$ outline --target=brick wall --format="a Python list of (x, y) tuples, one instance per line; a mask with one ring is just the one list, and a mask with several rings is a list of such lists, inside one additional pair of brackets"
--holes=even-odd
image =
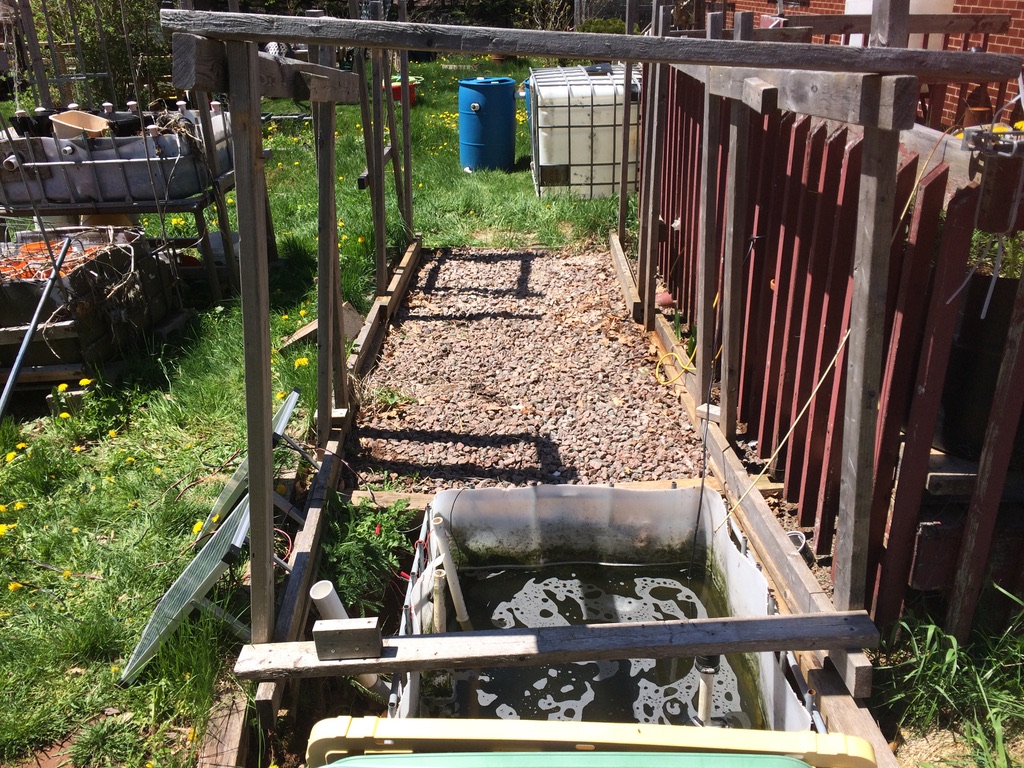
[[(954, 13), (970, 13), (977, 14), (1008, 13), (1012, 16), (1010, 29), (1007, 34), (990, 35), (987, 41), (987, 50), (991, 52), (1024, 55), (1024, 0), (975, 0), (971, 2), (954, 2)], [(985, 117), (986, 90), (974, 84), (963, 88), (961, 84), (951, 84), (947, 90), (941, 121), (945, 127), (962, 123), (968, 103), (982, 108), (972, 111), (981, 118)], [(845, 0), (810, 0), (808, 5), (800, 7), (785, 6), (785, 13), (789, 18), (808, 13), (819, 14), (843, 14), (845, 10)], [(996, 109), (1018, 93), (1017, 82), (1003, 84), (1005, 90), (1001, 91), (1000, 84), (990, 84), (987, 89), (987, 101)], [(756, 14), (775, 14), (777, 3), (770, 0), (734, 0), (735, 11), (752, 11)], [(1018, 102), (1010, 114), (1008, 109), (1001, 117), (1003, 122), (1016, 122), (1024, 118), (1024, 112)], [(947, 46), (953, 50), (962, 50), (964, 46), (963, 36), (951, 36)], [(979, 34), (968, 41), (968, 46), (982, 46), (986, 43)], [(726, 24), (732, 24), (731, 15)]]

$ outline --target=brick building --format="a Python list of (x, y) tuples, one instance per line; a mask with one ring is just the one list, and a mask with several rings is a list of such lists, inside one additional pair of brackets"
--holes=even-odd
[[(946, 45), (950, 50), (961, 50), (975, 46), (994, 53), (1006, 53), (1024, 56), (1024, 0), (976, 0), (969, 2), (954, 0), (952, 12), (958, 14), (1011, 14), (1010, 29), (1004, 34), (972, 35), (965, 45), (962, 35), (950, 35)], [(953, 84), (947, 90), (941, 122), (943, 126), (990, 119), (993, 111), (1018, 93), (1018, 83), (1013, 82), (1002, 84), (989, 84), (986, 89), (978, 84)], [(805, 14), (845, 14), (845, 0), (811, 0), (798, 6), (784, 5), (785, 15), (790, 18)], [(775, 15), (779, 4), (774, 0), (736, 0), (727, 4), (730, 11), (752, 11), (759, 15)], [(1008, 109), (1001, 117), (1003, 122), (1016, 122), (1024, 118), (1024, 114), (1018, 102), (1011, 113)], [(722, 4), (709, 2), (707, 6)]]

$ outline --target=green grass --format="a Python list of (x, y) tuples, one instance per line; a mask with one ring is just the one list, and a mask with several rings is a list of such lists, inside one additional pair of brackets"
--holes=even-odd
[[(34, 406), (0, 422), (0, 706), (0, 763), (8, 764), (73, 735), (72, 757), (77, 765), (184, 766), (193, 763), (216, 690), (241, 685), (230, 677), (231, 661), (240, 644), (219, 622), (198, 614), (182, 625), (131, 687), (115, 683), (154, 605), (194, 554), (193, 525), (204, 518), (245, 447), (241, 310), (235, 299), (202, 310), (177, 343), (140, 350), (116, 383), (99, 380), (54, 389), (56, 415)], [(518, 171), (466, 174), (458, 167), (457, 78), (504, 73), (521, 81), (528, 71), (523, 63), (498, 70), (488, 61), (480, 59), (413, 65), (413, 73), (421, 78), (412, 117), (415, 222), (428, 248), (470, 244), (506, 247), (579, 245), (604, 239), (617, 220), (614, 200), (583, 201), (567, 196), (536, 197), (528, 168), (529, 140), (521, 107), (517, 135)], [(271, 269), (271, 354), (274, 398), (300, 386), (303, 395), (291, 428), (299, 440), (309, 435), (316, 400), (316, 348), (311, 343), (279, 350), (280, 340), (316, 316), (317, 195), (310, 123), (278, 117), (264, 123), (269, 197), (281, 263)], [(338, 235), (343, 296), (364, 311), (373, 299), (372, 231), (369, 195), (355, 184), (365, 165), (358, 106), (338, 107), (337, 172)], [(340, 588), (358, 610), (370, 610), (381, 602), (381, 575), (368, 587), (351, 575), (369, 570), (359, 564), (384, 558), (387, 577), (396, 567), (388, 557), (399, 556), (397, 529), (408, 521), (402, 512), (363, 512), (337, 518), (329, 535), (326, 561), (339, 571)], [(244, 619), (247, 602), (235, 575), (217, 587), (215, 600)], [(194, 231), (183, 216), (147, 217), (143, 224), (149, 233), (186, 236)], [(406, 243), (389, 180), (388, 241), (391, 254), (398, 254)], [(309, 104), (265, 101), (265, 109), (277, 115), (308, 111)], [(402, 393), (377, 392), (376, 407), (401, 407)], [(228, 207), (234, 224), (236, 196), (228, 195)], [(295, 464), (284, 451), (278, 462)], [(375, 535), (378, 521), (388, 535)]]
[(1013, 763), (1007, 746), (1011, 738), (1019, 739), (1024, 731), (1024, 603), (995, 586), (1005, 599), (1014, 601), (1018, 612), (1008, 627), (997, 633), (976, 629), (969, 644), (962, 645), (927, 618), (907, 616), (896, 627), (879, 652), (874, 704), (880, 710), (890, 713), (905, 728), (924, 731), (937, 727), (957, 731), (970, 747), (975, 765), (1006, 768)]

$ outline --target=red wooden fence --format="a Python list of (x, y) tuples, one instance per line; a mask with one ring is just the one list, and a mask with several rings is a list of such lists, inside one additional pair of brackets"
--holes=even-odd
[[(783, 484), (784, 497), (797, 505), (799, 524), (814, 531), (812, 546), (819, 556), (831, 553), (837, 515), (845, 381), (843, 342), (850, 324), (853, 246), (857, 235), (861, 146), (857, 129), (833, 129), (804, 115), (772, 113), (752, 118), (745, 192), (748, 196), (742, 348), (737, 417), (747, 428), (742, 437)], [(944, 212), (948, 172), (943, 165), (922, 176), (917, 155), (905, 157), (899, 171), (885, 322), (888, 354), (883, 373), (875, 454), (876, 481), (873, 500), (868, 595), (874, 596), (874, 618), (885, 625), (898, 617), (911, 570), (934, 433), (959, 304), (949, 300), (964, 277), (978, 194), (974, 187), (959, 191)], [(659, 247), (659, 271), (672, 293), (684, 324), (696, 317), (702, 132), (704, 85), (674, 68), (669, 76), (666, 154), (660, 171), (662, 236)], [(715, 254), (721, 264), (726, 205), (724, 194), (728, 149), (724, 131), (718, 145), (718, 246)], [(819, 389), (802, 421), (796, 417), (817, 385)], [(971, 581), (984, 564), (957, 578)], [(1013, 572), (1020, 573), (1024, 564), (1019, 552)], [(714, 333), (714, 329), (694, 328), (695, 334)]]

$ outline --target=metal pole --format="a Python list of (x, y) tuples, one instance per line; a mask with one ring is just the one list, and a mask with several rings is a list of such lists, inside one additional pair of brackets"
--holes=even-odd
[(54, 282), (59, 278), (59, 271), (73, 240), (69, 237), (64, 239), (62, 247), (57, 257), (48, 280), (29, 324), (1, 396), (0, 397), (0, 419), (6, 411), (9, 399), (13, 393), (19, 372), (32, 340), (44, 306), (49, 298)]

